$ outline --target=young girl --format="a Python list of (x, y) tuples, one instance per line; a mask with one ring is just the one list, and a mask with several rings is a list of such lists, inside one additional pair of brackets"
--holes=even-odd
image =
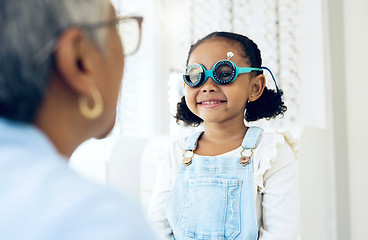
[(262, 70), (268, 68), (262, 67), (260, 51), (255, 43), (247, 37), (238, 34), (226, 32), (214, 32), (203, 38), (191, 46), (187, 61), (187, 68), (184, 76), (185, 96), (178, 105), (176, 119), (188, 125), (197, 126), (204, 122), (204, 130), (186, 138), (175, 140), (160, 157), (157, 178), (148, 215), (149, 219), (157, 231), (160, 240), (169, 239), (185, 240), (190, 239), (201, 239), (220, 240), (224, 239), (255, 240), (297, 239), (299, 235), (299, 207), (297, 163), (294, 148), (295, 142), (284, 134), (278, 133), (266, 133), (260, 127), (246, 127), (244, 119), (249, 122), (264, 118), (270, 119), (283, 114), (287, 110), (281, 98), (283, 92), (278, 89), (275, 79), (276, 91), (267, 88)]

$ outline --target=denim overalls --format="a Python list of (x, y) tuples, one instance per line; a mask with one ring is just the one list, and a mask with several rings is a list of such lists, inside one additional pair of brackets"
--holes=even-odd
[[(165, 206), (165, 213), (176, 240), (198, 239), (215, 240), (256, 240), (258, 236), (258, 230), (255, 206), (254, 185), (254, 178), (253, 174), (254, 170), (252, 157), (242, 159), (246, 159), (246, 163), (241, 164), (241, 155), (239, 157), (203, 156), (193, 155), (192, 151), (196, 148), (198, 139), (203, 132), (199, 132), (187, 138), (184, 147), (187, 153), (189, 150), (193, 156), (187, 167), (184, 163), (179, 169), (176, 181)], [(256, 127), (250, 127), (246, 133), (241, 146), (245, 149), (243, 156), (251, 156), (261, 137), (263, 129)]]

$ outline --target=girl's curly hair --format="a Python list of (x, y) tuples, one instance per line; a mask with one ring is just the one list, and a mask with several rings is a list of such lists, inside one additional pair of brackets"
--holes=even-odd
[[(247, 101), (246, 107), (245, 120), (249, 122), (258, 120), (263, 118), (270, 119), (278, 116), (283, 117), (284, 113), (286, 112), (287, 108), (282, 100), (283, 92), (280, 88), (280, 97), (275, 90), (265, 88), (261, 96), (255, 101), (251, 102)], [(201, 39), (191, 46), (188, 54), (187, 63), (191, 54), (200, 44), (209, 39), (224, 38), (237, 43), (243, 53), (243, 58), (249, 59), (252, 68), (261, 68), (262, 62), (260, 51), (255, 43), (247, 37), (239, 34), (228, 32), (213, 32)], [(196, 126), (200, 125), (203, 121), (203, 120), (190, 111), (185, 100), (185, 95), (177, 105), (177, 112), (175, 116), (177, 123), (183, 122), (185, 125)], [(263, 73), (258, 71), (254, 72), (256, 76)]]

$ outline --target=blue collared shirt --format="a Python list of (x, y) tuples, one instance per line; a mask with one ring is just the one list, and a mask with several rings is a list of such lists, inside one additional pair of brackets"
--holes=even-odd
[(127, 198), (104, 187), (89, 182), (80, 177), (68, 167), (67, 160), (60, 155), (46, 136), (33, 125), (19, 124), (0, 118), (0, 239), (13, 240), (23, 239), (32, 240), (59, 240), (63, 239), (74, 240), (109, 239), (149, 240), (154, 238), (146, 222), (139, 206)]

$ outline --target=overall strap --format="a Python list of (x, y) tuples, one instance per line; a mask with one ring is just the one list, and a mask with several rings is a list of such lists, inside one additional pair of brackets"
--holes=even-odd
[(245, 149), (252, 149), (256, 148), (261, 138), (262, 132), (263, 134), (263, 129), (259, 127), (251, 126), (247, 131), (242, 143), (242, 147)]
[[(256, 148), (260, 140), (263, 130), (262, 128), (254, 126), (253, 126), (248, 129), (248, 130), (243, 140), (242, 145), (245, 149), (251, 149)], [(191, 135), (185, 140), (184, 149), (184, 150), (189, 151), (196, 149), (199, 137), (203, 134), (203, 131), (199, 132), (197, 132)]]
[(191, 135), (185, 140), (184, 146), (184, 150), (187, 151), (192, 151), (196, 149), (198, 140), (199, 138), (203, 133), (203, 131), (199, 132), (198, 132)]

